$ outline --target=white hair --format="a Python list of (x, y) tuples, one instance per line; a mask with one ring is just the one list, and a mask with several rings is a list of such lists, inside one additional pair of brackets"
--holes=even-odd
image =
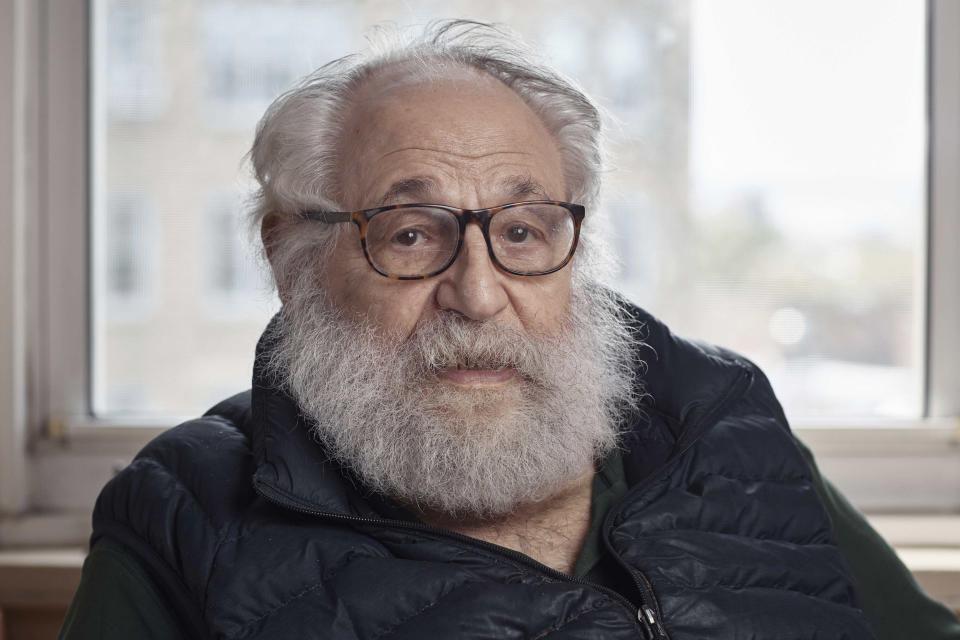
[[(425, 77), (453, 68), (464, 68), (486, 73), (507, 85), (538, 115), (554, 139), (561, 154), (568, 199), (591, 208), (597, 203), (602, 166), (601, 117), (598, 107), (573, 82), (547, 66), (518, 37), (500, 26), (464, 20), (432, 22), (419, 33), (381, 27), (371, 35), (369, 49), (325, 64), (273, 102), (260, 121), (250, 155), (259, 186), (251, 213), (251, 224), (258, 229), (267, 214), (278, 213), (292, 216), (305, 209), (346, 210), (336, 180), (338, 138), (351, 106), (351, 98), (364, 81), (390, 67), (404, 64)], [(270, 238), (273, 269), (279, 288), (288, 275), (281, 270), (297, 252), (309, 245), (313, 266), (323, 263), (342, 225), (312, 225), (312, 229)], [(581, 253), (591, 254), (586, 261), (602, 271), (607, 256), (590, 223), (584, 225)]]

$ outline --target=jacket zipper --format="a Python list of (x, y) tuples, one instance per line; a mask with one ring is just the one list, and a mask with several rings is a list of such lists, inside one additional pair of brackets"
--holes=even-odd
[[(656, 612), (652, 611), (648, 614), (649, 606), (642, 602), (639, 609), (620, 593), (601, 585), (567, 575), (534, 560), (528, 556), (512, 549), (470, 537), (451, 531), (423, 523), (389, 519), (378, 519), (350, 516), (317, 510), (301, 504), (294, 498), (269, 486), (255, 481), (254, 488), (259, 495), (278, 506), (311, 516), (348, 523), (380, 527), (389, 527), (421, 531), (500, 554), (534, 569), (543, 575), (558, 581), (583, 585), (603, 593), (623, 606), (639, 624), (645, 635), (645, 640), (658, 640), (649, 621), (651, 614), (656, 621)], [(659, 621), (654, 624), (659, 627)]]
[[(603, 525), (603, 536), (604, 544), (608, 552), (631, 577), (640, 595), (640, 607), (637, 612), (638, 620), (643, 627), (646, 634), (650, 640), (669, 640), (669, 636), (661, 623), (662, 615), (658, 600), (649, 579), (640, 571), (629, 566), (613, 548), (609, 540), (609, 533), (612, 529), (612, 520), (617, 508), (612, 508), (608, 513)], [(626, 495), (620, 502), (626, 502)]]

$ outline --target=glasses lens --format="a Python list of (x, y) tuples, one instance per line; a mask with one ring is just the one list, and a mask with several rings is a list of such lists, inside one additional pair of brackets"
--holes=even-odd
[(525, 204), (500, 211), (491, 218), (490, 237), (494, 253), (499, 262), (508, 269), (523, 274), (536, 274), (552, 270), (562, 264), (567, 258), (573, 245), (575, 234), (575, 223), (572, 215), (565, 207), (549, 204)]
[(459, 238), (459, 225), (455, 215), (442, 209), (427, 207), (392, 209), (373, 216), (368, 222), (366, 236), (367, 251), (371, 261), (381, 272), (398, 277), (409, 277), (426, 276), (444, 267), (452, 258), (456, 250)]

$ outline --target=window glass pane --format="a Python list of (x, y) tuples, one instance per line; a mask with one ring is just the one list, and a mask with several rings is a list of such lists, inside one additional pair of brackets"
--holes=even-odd
[(921, 402), (924, 186), (924, 1), (661, 0), (566, 3), (561, 13), (548, 0), (409, 2), (194, 2), (186, 0), (97, 0), (94, 4), (93, 161), (93, 404), (96, 414), (189, 415), (248, 385), (255, 341), (277, 305), (255, 261), (256, 235), (244, 227), (244, 199), (252, 188), (242, 163), (257, 120), (273, 98), (314, 67), (363, 46), (363, 31), (379, 22), (406, 24), (453, 16), (506, 22), (542, 49), (556, 66), (582, 84), (613, 116), (604, 206), (619, 264), (615, 285), (679, 332), (742, 351), (765, 368), (793, 420), (831, 420), (918, 416)]

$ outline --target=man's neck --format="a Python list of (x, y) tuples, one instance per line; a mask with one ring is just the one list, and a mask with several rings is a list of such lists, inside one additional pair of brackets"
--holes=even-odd
[(513, 514), (492, 521), (456, 519), (434, 512), (425, 512), (418, 514), (427, 523), (521, 552), (554, 569), (568, 574), (572, 573), (590, 525), (591, 500), (594, 471), (592, 466), (572, 483), (567, 489), (545, 501), (520, 506)]

